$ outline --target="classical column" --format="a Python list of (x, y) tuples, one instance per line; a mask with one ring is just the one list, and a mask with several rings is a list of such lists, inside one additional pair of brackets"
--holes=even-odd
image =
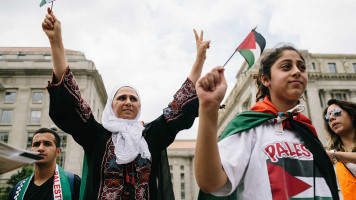
[(312, 121), (312, 123), (316, 129), (317, 132), (319, 136), (319, 138), (324, 145), (325, 147), (327, 139), (326, 137), (326, 133), (324, 129), (324, 120), (322, 115), (325, 104), (323, 108), (320, 104), (319, 93), (319, 88), (316, 87), (315, 84), (308, 84), (307, 89), (307, 100), (308, 109), (310, 114), (310, 118)]
[(356, 89), (352, 89), (350, 90), (351, 96), (350, 94), (351, 98), (351, 101), (355, 103), (356, 103)]

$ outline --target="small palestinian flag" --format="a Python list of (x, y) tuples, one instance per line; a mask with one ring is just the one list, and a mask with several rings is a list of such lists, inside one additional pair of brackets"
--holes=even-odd
[(237, 52), (238, 50), (245, 59), (248, 64), (250, 69), (253, 65), (258, 59), (262, 53), (265, 47), (266, 43), (264, 37), (253, 29), (250, 33), (245, 39), (239, 46), (236, 50)]
[(42, 0), (40, 4), (40, 8), (41, 7), (46, 4), (49, 3), (50, 3), (56, 0)]

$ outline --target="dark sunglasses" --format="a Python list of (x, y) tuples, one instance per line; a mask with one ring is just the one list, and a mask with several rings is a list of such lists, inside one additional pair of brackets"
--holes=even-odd
[(331, 116), (332, 115), (334, 115), (336, 117), (341, 116), (341, 114), (342, 110), (340, 108), (336, 108), (329, 113), (324, 116), (324, 119), (326, 123), (328, 123)]

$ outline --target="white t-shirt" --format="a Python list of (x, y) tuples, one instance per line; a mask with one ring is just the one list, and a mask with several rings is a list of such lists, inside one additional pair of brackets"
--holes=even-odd
[(312, 154), (298, 137), (291, 130), (285, 129), (283, 133), (279, 133), (275, 132), (273, 120), (268, 120), (259, 126), (243, 132), (229, 136), (218, 143), (219, 151), (223, 167), (228, 177), (228, 182), (221, 188), (212, 194), (216, 196), (226, 196), (230, 194), (237, 188), (238, 200), (249, 199), (260, 199), (267, 200), (271, 199), (308, 198), (312, 198), (317, 195), (326, 199), (332, 199), (332, 194), (326, 182), (315, 166), (315, 173), (313, 169), (314, 163)]

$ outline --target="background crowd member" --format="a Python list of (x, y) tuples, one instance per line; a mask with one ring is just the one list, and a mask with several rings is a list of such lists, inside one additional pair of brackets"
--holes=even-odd
[(350, 102), (334, 99), (328, 100), (328, 107), (325, 108), (324, 113), (325, 123), (325, 127), (328, 133), (328, 144), (327, 149), (332, 151), (327, 152), (330, 158), (331, 162), (336, 165), (336, 172), (337, 176), (340, 186), (343, 199), (347, 200), (351, 200), (356, 199), (356, 136), (355, 132), (356, 122), (356, 103)]
[[(198, 100), (195, 88), (195, 84), (200, 76), (206, 56), (206, 50), (209, 46), (210, 41), (203, 41), (203, 32), (199, 37), (195, 31), (197, 55), (189, 76), (175, 95), (173, 100), (158, 118), (150, 123), (143, 125), (138, 119), (141, 109), (141, 100), (136, 89), (128, 85), (119, 86), (111, 92), (104, 110), (102, 120), (103, 124), (98, 123), (95, 119), (88, 104), (82, 98), (73, 74), (68, 66), (61, 37), (61, 27), (60, 22), (48, 8), (48, 13), (42, 25), (44, 31), (48, 37), (51, 45), (53, 64), (53, 79), (47, 88), (50, 94), (50, 116), (57, 126), (71, 135), (83, 148), (87, 157), (87, 164), (84, 169), (84, 172), (87, 166), (87, 176), (83, 176), (85, 183), (84, 199), (135, 199), (170, 200), (174, 198), (167, 156), (166, 149), (174, 140), (177, 133), (181, 130), (191, 127), (198, 113)], [(123, 73), (116, 76), (124, 76)]]
[(219, 106), (227, 89), (222, 67), (218, 67), (199, 80), (197, 84), (197, 92), (199, 100), (199, 125), (195, 156), (195, 174), (199, 186), (204, 193), (199, 193), (199, 199), (220, 199), (213, 196), (229, 196), (225, 199), (302, 199), (338, 199), (338, 194), (335, 173), (327, 155), (309, 119), (300, 113), (304, 108), (298, 103), (306, 88), (308, 80), (305, 61), (301, 54), (294, 48), (290, 46), (283, 46), (272, 51), (263, 58), (260, 64), (258, 84), (257, 102), (250, 110), (239, 114), (228, 124), (217, 144), (217, 123)]
[(62, 151), (60, 144), (61, 140), (59, 136), (54, 130), (46, 128), (41, 128), (34, 133), (31, 143), (31, 147), (30, 151), (37, 152), (43, 157), (43, 159), (36, 161), (34, 165), (34, 171), (31, 176), (19, 182), (10, 193), (8, 197), (9, 200), (23, 199), (24, 200), (54, 199), (77, 200), (79, 199), (80, 185), (81, 180), (79, 176), (73, 174), (73, 173), (64, 171), (61, 167), (56, 164), (56, 158), (59, 157)]

